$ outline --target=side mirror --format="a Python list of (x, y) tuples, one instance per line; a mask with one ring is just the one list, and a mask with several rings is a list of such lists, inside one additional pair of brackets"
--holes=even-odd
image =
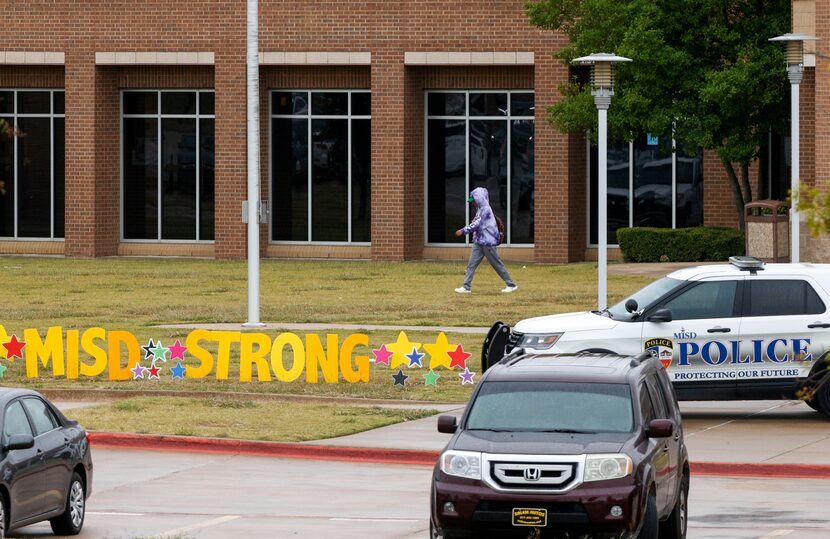
[(670, 322), (672, 321), (672, 312), (668, 309), (662, 308), (654, 312), (648, 319), (648, 321), (653, 322), (659, 323)]
[(649, 438), (664, 438), (672, 436), (674, 429), (674, 425), (673, 421), (666, 419), (655, 419), (650, 422), (646, 430), (646, 433)]
[(625, 308), (628, 313), (635, 313), (638, 309), (638, 304), (636, 300), (632, 299), (628, 299), (625, 303)]
[(438, 417), (437, 431), (441, 433), (452, 434), (456, 432), (457, 428), (457, 419), (455, 416), (447, 415), (442, 415)]
[(10, 451), (11, 450), (28, 449), (34, 447), (34, 440), (33, 436), (24, 434), (17, 434), (9, 436), (9, 437), (3, 449)]

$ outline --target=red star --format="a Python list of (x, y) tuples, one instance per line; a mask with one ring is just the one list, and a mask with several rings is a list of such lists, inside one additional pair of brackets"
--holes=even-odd
[(23, 359), (22, 350), (26, 345), (26, 341), (19, 341), (16, 336), (17, 335), (12, 335), (10, 341), (1, 345), (6, 348), (7, 352), (7, 358), (12, 361), (15, 357)]
[(449, 352), (448, 355), (451, 359), (449, 367), (452, 370), (456, 365), (462, 369), (467, 369), (466, 360), (471, 357), (471, 354), (463, 351), (463, 346), (459, 344), (453, 352)]
[(154, 364), (156, 363), (153, 363), (150, 368), (146, 369), (150, 372), (148, 377), (149, 379), (156, 378), (156, 379), (160, 378), (159, 373), (161, 369)]

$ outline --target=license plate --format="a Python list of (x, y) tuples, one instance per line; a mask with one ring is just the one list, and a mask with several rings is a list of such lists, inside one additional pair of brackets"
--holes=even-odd
[(547, 523), (547, 509), (531, 508), (513, 508), (512, 521), (513, 526), (521, 526), (544, 527)]

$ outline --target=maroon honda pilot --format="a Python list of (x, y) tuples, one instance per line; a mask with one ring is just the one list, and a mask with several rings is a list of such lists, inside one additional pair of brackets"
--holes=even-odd
[(431, 490), (431, 538), (487, 537), (593, 537), (684, 538), (686, 534), (689, 466), (678, 405), (670, 382), (659, 361), (643, 354), (635, 358), (612, 355), (581, 354), (577, 355), (508, 356), (485, 372), (459, 422), (452, 416), (439, 416), (438, 431), (454, 434), (436, 463)]

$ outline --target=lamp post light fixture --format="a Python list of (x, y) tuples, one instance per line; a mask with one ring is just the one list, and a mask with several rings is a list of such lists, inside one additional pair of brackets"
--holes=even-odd
[(790, 213), (791, 221), (790, 260), (794, 264), (800, 262), (800, 219), (796, 207), (796, 199), (799, 193), (800, 159), (800, 107), (799, 90), (803, 75), (804, 47), (804, 42), (819, 40), (816, 37), (804, 34), (789, 33), (769, 39), (772, 41), (786, 42), (786, 60), (788, 75), (791, 85), (791, 192), (792, 204)]
[(598, 113), (598, 307), (601, 311), (607, 307), (607, 112), (613, 95), (614, 77), (614, 63), (632, 61), (631, 59), (606, 53), (595, 53), (588, 56), (575, 58), (572, 63), (591, 66), (591, 90)]

